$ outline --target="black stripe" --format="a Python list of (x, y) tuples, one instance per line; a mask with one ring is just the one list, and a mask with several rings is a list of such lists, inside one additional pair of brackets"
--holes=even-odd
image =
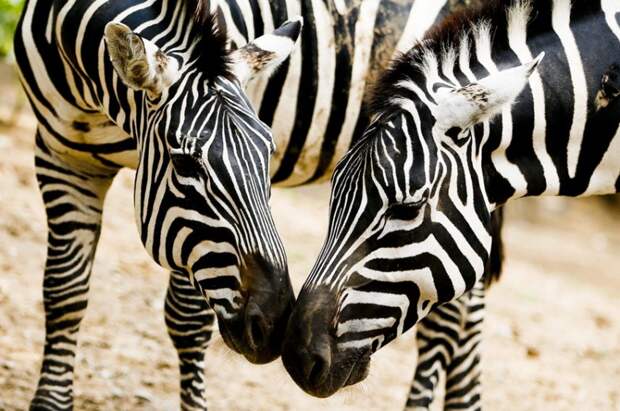
[(264, 35), (264, 28), (263, 17), (261, 13), (260, 7), (257, 0), (249, 0), (252, 12), (253, 23), (254, 27), (254, 34), (255, 38)]
[[(565, 173), (561, 174), (562, 187), (559, 194), (573, 196), (582, 194), (587, 188), (594, 170), (599, 164), (610, 145), (620, 125), (620, 104), (616, 101), (606, 108), (597, 112), (594, 106), (594, 97), (599, 89), (602, 75), (612, 64), (617, 64), (620, 53), (620, 43), (615, 35), (606, 23), (604, 15), (601, 13), (588, 19), (587, 23), (575, 24), (571, 27), (584, 64), (588, 95), (588, 115), (575, 178), (569, 180)], [(592, 36), (592, 32), (596, 32), (596, 36)]]
[(318, 43), (315, 23), (315, 17), (312, 8), (304, 1), (301, 7), (305, 22), (301, 37), (303, 46), (304, 54), (302, 60), (301, 75), (296, 109), (295, 122), (288, 145), (278, 169), (271, 180), (275, 183), (285, 180), (290, 176), (300, 155), (307, 137), (307, 133), (310, 128), (317, 96), (318, 78)]
[(249, 37), (247, 26), (246, 26), (243, 14), (236, 1), (234, 0), (230, 0), (225, 3), (229, 6), (231, 16), (233, 20), (233, 23), (239, 31), (242, 36), (246, 39), (250, 38)]

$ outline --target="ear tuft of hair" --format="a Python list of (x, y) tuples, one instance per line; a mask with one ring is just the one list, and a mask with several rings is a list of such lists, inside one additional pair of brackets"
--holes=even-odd
[(226, 25), (222, 11), (218, 6), (215, 10), (211, 10), (211, 2), (208, 0), (190, 0), (195, 3), (194, 8), (194, 20), (196, 35), (200, 36), (198, 62), (200, 68), (205, 74), (208, 79), (212, 80), (219, 76), (231, 77), (231, 68), (230, 50)]

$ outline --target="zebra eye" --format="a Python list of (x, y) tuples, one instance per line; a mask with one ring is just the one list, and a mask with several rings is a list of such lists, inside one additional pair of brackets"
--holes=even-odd
[(197, 177), (200, 169), (200, 165), (195, 157), (189, 154), (183, 153), (179, 153), (171, 152), (171, 160), (175, 171), (179, 176), (184, 177)]
[(396, 220), (400, 220), (407, 221), (412, 220), (418, 216), (419, 212), (422, 208), (426, 202), (426, 197), (421, 200), (416, 202), (401, 203), (390, 205), (387, 211), (387, 215), (389, 219)]

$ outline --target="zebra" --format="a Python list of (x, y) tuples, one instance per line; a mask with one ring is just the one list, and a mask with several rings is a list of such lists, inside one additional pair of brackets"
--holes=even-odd
[(266, 363), (278, 357), (285, 325), (294, 300), (284, 249), (269, 212), (269, 158), (274, 148), (272, 132), (255, 112), (242, 87), (253, 77), (269, 74), (293, 52), (302, 28), (302, 20), (295, 17), (230, 51), (225, 26), (208, 2), (200, 0), (167, 1), (30, 1), (25, 5), (14, 42), (20, 77), (38, 122), (35, 140), (35, 169), (48, 221), (48, 248), (43, 282), (46, 334), (40, 378), (30, 409), (73, 409), (72, 383), (78, 329), (86, 308), (90, 273), (100, 231), (104, 197), (115, 175), (122, 166), (135, 168), (134, 208), (140, 239), (155, 261), (171, 271), (165, 306), (167, 330), (179, 354), (182, 409), (204, 409), (203, 352), (211, 335), (214, 312), (225, 343), (254, 363)]
[(525, 196), (559, 195), (572, 197), (619, 192), (620, 186), (620, 107), (614, 98), (605, 107), (597, 106), (596, 97), (602, 77), (620, 58), (620, 2), (613, 0), (497, 0), (449, 17), (403, 56), (394, 60), (390, 69), (380, 78), (372, 107), (373, 120), (362, 137), (341, 160), (333, 173), (327, 236), (314, 265), (303, 286), (289, 320), (282, 351), (283, 364), (294, 381), (311, 396), (328, 397), (343, 387), (361, 381), (367, 376), (372, 354), (403, 333), (441, 304), (454, 300), (473, 288), (482, 275), (489, 256), (491, 212), (514, 199)]
[[(28, 0), (20, 20), (14, 43), (20, 78), (38, 122), (35, 140), (35, 169), (48, 219), (48, 248), (43, 283), (46, 334), (41, 371), (31, 409), (72, 409), (73, 400), (73, 372), (79, 326), (86, 309), (91, 269), (99, 235), (105, 195), (117, 171), (124, 167), (135, 168), (134, 203), (137, 227), (144, 246), (157, 263), (171, 271), (165, 304), (165, 322), (179, 358), (181, 405), (183, 409), (204, 409), (204, 351), (211, 337), (215, 315), (225, 343), (254, 363), (270, 362), (279, 355), (286, 320), (292, 308), (293, 297), (282, 245), (267, 207), (271, 184), (291, 186), (323, 179), (369, 122), (366, 110), (371, 83), (385, 67), (393, 51), (409, 44), (447, 10), (447, 1), (426, 0), (353, 2), (281, 1), (132, 0), (123, 3), (98, 0), (44, 1)], [(303, 29), (299, 14), (308, 22)]]

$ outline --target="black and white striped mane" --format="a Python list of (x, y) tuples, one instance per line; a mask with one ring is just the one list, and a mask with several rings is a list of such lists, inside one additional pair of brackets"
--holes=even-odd
[[(424, 60), (431, 52), (440, 64), (450, 49), (457, 53), (463, 40), (468, 40), (470, 56), (474, 56), (475, 37), (479, 32), (478, 28), (485, 25), (489, 27), (494, 52), (509, 49), (507, 27), (508, 29), (508, 15), (512, 11), (529, 9), (528, 22), (528, 38), (552, 30), (552, 18), (553, 0), (482, 0), (477, 6), (467, 7), (450, 15), (427, 33), (423, 39), (409, 50), (393, 60), (391, 66), (377, 82), (370, 105), (371, 113), (385, 112), (394, 107), (394, 97), (401, 96), (403, 89), (397, 84), (404, 80), (423, 81), (424, 75), (423, 70)], [(572, 2), (572, 16), (584, 16), (601, 11), (601, 0), (565, 0)], [(458, 65), (458, 53), (454, 62)]]
[(231, 74), (230, 66), (231, 62), (229, 57), (230, 51), (225, 21), (220, 8), (211, 9), (211, 0), (188, 0), (189, 6), (189, 11), (193, 10), (195, 35), (201, 37), (197, 45), (198, 53), (197, 55), (198, 59), (197, 63), (201, 70), (206, 75), (207, 79), (213, 79), (219, 76), (229, 77)]

